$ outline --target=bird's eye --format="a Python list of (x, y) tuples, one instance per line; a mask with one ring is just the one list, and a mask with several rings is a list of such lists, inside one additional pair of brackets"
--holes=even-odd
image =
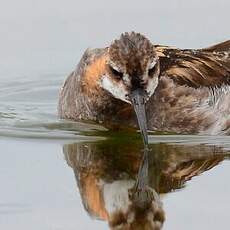
[(109, 65), (110, 70), (117, 79), (122, 79), (123, 75), (123, 73), (113, 68), (113, 67)]
[(157, 66), (156, 62), (153, 66), (152, 64), (152, 66), (148, 71), (148, 75), (151, 76), (155, 73)]

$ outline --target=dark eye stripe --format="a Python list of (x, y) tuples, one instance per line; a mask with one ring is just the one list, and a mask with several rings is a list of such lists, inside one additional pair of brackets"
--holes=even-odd
[(148, 70), (148, 75), (151, 76), (155, 73), (157, 66), (157, 64), (155, 64), (152, 68)]
[(120, 79), (123, 77), (123, 73), (116, 70), (110, 66), (109, 67), (114, 76)]

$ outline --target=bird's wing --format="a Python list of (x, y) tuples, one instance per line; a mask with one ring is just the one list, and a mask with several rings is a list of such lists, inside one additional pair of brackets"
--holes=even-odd
[(175, 165), (171, 168), (168, 168), (167, 171), (163, 171), (161, 175), (160, 186), (160, 190), (159, 188), (160, 193), (168, 193), (168, 192), (183, 188), (185, 186), (186, 182), (190, 180), (194, 177), (198, 176), (220, 164), (224, 159), (224, 157), (218, 156), (215, 157), (206, 159), (205, 158), (201, 159), (197, 159), (185, 162), (181, 162)]
[(206, 87), (213, 88), (220, 87), (223, 85), (230, 85), (230, 40), (204, 49), (188, 49), (182, 50), (170, 47), (157, 45), (155, 47), (158, 55), (160, 59), (161, 76), (165, 76), (170, 78), (180, 85), (186, 85), (195, 88)]
[(225, 159), (229, 159), (229, 155), (223, 153), (223, 155), (209, 156), (210, 157), (197, 158), (185, 161), (177, 162), (173, 162), (167, 169), (162, 171), (160, 185), (160, 191), (164, 193), (184, 187), (186, 182), (190, 180), (194, 177), (198, 176), (211, 169), (215, 167), (225, 160)]

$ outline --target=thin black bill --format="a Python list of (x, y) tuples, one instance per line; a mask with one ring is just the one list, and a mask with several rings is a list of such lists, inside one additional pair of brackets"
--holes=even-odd
[(147, 123), (145, 107), (146, 94), (144, 90), (140, 89), (138, 89), (131, 92), (130, 97), (135, 112), (137, 117), (138, 123), (142, 136), (144, 143), (144, 144), (147, 148), (148, 142), (147, 127)]

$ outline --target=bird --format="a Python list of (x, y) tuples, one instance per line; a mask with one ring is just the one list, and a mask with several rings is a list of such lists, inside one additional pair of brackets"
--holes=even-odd
[(170, 132), (184, 134), (230, 134), (230, 57), (230, 40), (206, 48), (196, 49), (181, 49), (169, 46), (154, 44), (144, 35), (132, 31), (123, 33), (108, 46), (104, 48), (86, 49), (79, 63), (73, 72), (66, 79), (59, 92), (58, 113), (60, 118), (78, 121), (99, 123), (110, 129), (118, 129), (122, 127), (127, 127), (139, 128), (143, 136), (144, 142), (147, 143), (147, 131)]

